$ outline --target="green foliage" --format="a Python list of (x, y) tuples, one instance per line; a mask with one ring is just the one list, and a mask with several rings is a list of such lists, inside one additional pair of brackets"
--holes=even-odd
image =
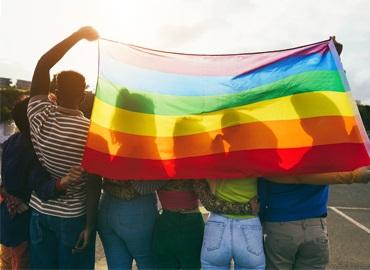
[(0, 122), (11, 120), (11, 111), (17, 101), (23, 99), (23, 97), (29, 95), (29, 91), (27, 90), (21, 90), (17, 89), (14, 87), (8, 87), (8, 88), (0, 90)]

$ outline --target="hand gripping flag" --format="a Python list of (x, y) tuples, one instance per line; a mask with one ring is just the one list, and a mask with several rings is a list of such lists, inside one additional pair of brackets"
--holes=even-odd
[(101, 39), (99, 75), (90, 128), (82, 165), (87, 171), (113, 179), (134, 179), (239, 178), (259, 176), (276, 176), (351, 170), (357, 167), (370, 164), (369, 151), (369, 142), (355, 104), (350, 96), (348, 84), (333, 41), (329, 40), (296, 48), (271, 52), (219, 55), (200, 55), (163, 52)]

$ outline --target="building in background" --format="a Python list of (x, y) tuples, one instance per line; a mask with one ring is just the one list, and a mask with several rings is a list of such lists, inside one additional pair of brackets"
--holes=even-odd
[(16, 86), (16, 88), (25, 90), (29, 90), (31, 87), (31, 81), (17, 79)]
[(11, 87), (10, 86), (12, 82), (13, 81), (9, 78), (0, 77), (0, 89), (5, 88)]

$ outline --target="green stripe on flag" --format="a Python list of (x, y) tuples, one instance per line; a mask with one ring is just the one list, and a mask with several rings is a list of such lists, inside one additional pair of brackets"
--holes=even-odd
[(299, 93), (319, 91), (324, 91), (345, 92), (339, 73), (336, 71), (311, 71), (290, 76), (273, 83), (236, 93), (216, 96), (176, 96), (153, 93), (131, 89), (127, 89), (123, 86), (111, 82), (101, 77), (99, 79), (97, 91), (97, 97), (104, 102), (119, 108), (131, 111), (149, 114), (166, 115), (177, 115), (200, 114), (206, 112), (210, 112), (262, 101), (291, 95)]

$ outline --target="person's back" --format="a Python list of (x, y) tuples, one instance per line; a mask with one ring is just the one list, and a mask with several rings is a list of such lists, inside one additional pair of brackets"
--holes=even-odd
[[(83, 116), (82, 112), (77, 111), (58, 106), (49, 101), (47, 96), (36, 96), (30, 99), (28, 110), (28, 114), (31, 124), (31, 128), (32, 140), (36, 154), (42, 164), (51, 174), (55, 179), (59, 179), (68, 173), (69, 169), (73, 166), (79, 166), (81, 163), (89, 126), (89, 120)], [(77, 217), (83, 215), (86, 210), (85, 200), (86, 198), (86, 192), (85, 181), (69, 186), (65, 194), (56, 199), (43, 202), (36, 194), (32, 194), (30, 206), (40, 212), (46, 214), (63, 217)]]
[(1, 170), (1, 197), (5, 199), (1, 202), (0, 209), (1, 214), (0, 223), (0, 242), (2, 246), (2, 251), (11, 253), (11, 264), (10, 268), (14, 269), (29, 268), (29, 263), (28, 248), (30, 216), (31, 212), (28, 205), (32, 189), (42, 194), (43, 198), (52, 198), (57, 192), (53, 187), (54, 183), (49, 182), (50, 177), (41, 166), (38, 162), (31, 143), (29, 124), (26, 112), (27, 112), (28, 98), (17, 103), (12, 111), (12, 117), (19, 131), (8, 138), (2, 145)]
[(327, 213), (328, 185), (291, 184), (285, 184), (275, 183), (262, 178), (258, 182), (258, 192), (261, 206), (260, 211), (260, 216), (263, 221), (277, 222), (292, 221), (315, 217), (325, 217)]
[(28, 136), (20, 132), (17, 132), (9, 137), (3, 144), (2, 149), (2, 170), (1, 175), (2, 181), (2, 185), (6, 190), (10, 194), (18, 197), (27, 202), (29, 199), (31, 191), (29, 186), (27, 182), (28, 173), (32, 164), (32, 160), (35, 158), (34, 155), (31, 142)]
[[(30, 172), (33, 156), (32, 146), (28, 136), (19, 132), (9, 137), (3, 144), (1, 175), (2, 183), (1, 187), (4, 200), (0, 204), (0, 241), (2, 252), (9, 252), (11, 259), (9, 267), (14, 269), (29, 268), (28, 243), (29, 238), (28, 231), (31, 210), (26, 205), (29, 199), (31, 192), (27, 182), (29, 172)], [(22, 205), (22, 211), (18, 210)], [(3, 256), (0, 257), (2, 262)]]
[[(64, 71), (58, 74), (56, 80), (56, 89), (57, 105), (48, 99), (50, 82), (49, 71), (80, 39), (95, 40), (99, 37), (95, 30), (85, 26), (59, 43), (42, 56), (36, 66), (31, 85), (31, 97), (28, 107), (28, 116), (30, 123), (32, 142), (37, 156), (41, 163), (55, 179), (59, 179), (68, 173), (70, 168), (81, 164), (89, 126), (89, 121), (78, 109), (84, 97), (86, 85), (84, 76), (74, 71)], [(64, 194), (55, 199), (43, 201), (34, 192), (31, 197), (30, 205), (33, 209), (30, 227), (31, 249), (31, 268), (93, 268), (94, 263), (95, 243), (95, 215), (97, 203), (97, 199), (100, 194), (99, 180), (86, 183), (86, 179), (81, 179), (68, 186)], [(91, 196), (87, 196), (87, 190), (91, 190)], [(92, 241), (88, 241), (91, 236)]]

